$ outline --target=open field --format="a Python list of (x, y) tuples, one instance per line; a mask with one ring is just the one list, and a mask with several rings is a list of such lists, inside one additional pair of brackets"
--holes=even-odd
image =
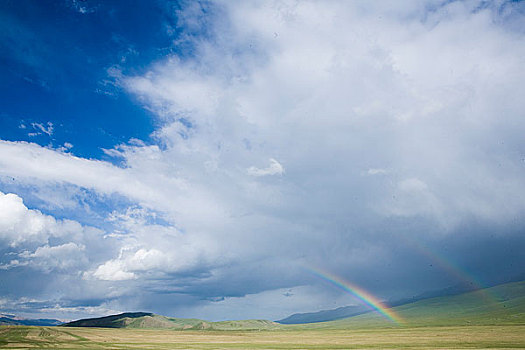
[(303, 330), (293, 329), (257, 331), (185, 331), (134, 329), (70, 328), (58, 327), (42, 327), (8, 326), (0, 327), (0, 349), (25, 349), (42, 348), (65, 349), (407, 349), (510, 349), (525, 348), (525, 325), (508, 325), (506, 326), (467, 326), (445, 327), (417, 327), (329, 330)]

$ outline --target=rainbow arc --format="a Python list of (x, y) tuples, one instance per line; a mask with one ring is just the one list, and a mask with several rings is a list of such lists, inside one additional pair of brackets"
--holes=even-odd
[(309, 269), (310, 272), (320, 278), (344, 290), (357, 298), (375, 310), (384, 317), (394, 323), (400, 325), (404, 323), (403, 319), (390, 308), (386, 306), (378, 299), (368, 292), (361, 288), (335, 275), (316, 269)]

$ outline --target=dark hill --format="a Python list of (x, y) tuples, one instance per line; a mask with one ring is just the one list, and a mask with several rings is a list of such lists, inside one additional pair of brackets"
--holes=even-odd
[(97, 318), (83, 319), (75, 321), (70, 322), (62, 325), (68, 327), (90, 327), (113, 328), (121, 328), (126, 325), (126, 320), (131, 319), (140, 318), (146, 316), (153, 316), (153, 313), (137, 312), (131, 312), (129, 313), (125, 313)]

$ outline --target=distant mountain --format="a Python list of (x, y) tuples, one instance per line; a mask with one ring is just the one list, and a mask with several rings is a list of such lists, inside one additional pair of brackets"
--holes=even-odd
[(275, 322), (283, 324), (299, 324), (330, 321), (340, 319), (358, 315), (366, 312), (371, 311), (371, 308), (364, 306), (348, 306), (330, 310), (322, 310), (317, 312), (305, 313), (297, 313)]
[(160, 329), (187, 330), (257, 330), (277, 328), (279, 325), (275, 322), (264, 320), (253, 320), (231, 321), (211, 322), (197, 319), (172, 318), (151, 313), (137, 312), (132, 313), (125, 313), (103, 317), (78, 320), (64, 324), (63, 326), (70, 327), (88, 327), (111, 328)]
[(17, 320), (12, 319), (10, 318), (4, 317), (0, 317), (0, 325), (21, 325), (21, 323)]
[(18, 318), (13, 315), (0, 315), (0, 325), (15, 325), (38, 326), (57, 326), (63, 324), (63, 322), (55, 319), (26, 319)]

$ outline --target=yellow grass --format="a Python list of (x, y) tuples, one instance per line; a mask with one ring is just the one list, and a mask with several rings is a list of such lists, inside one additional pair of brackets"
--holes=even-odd
[(0, 349), (23, 349), (42, 348), (65, 349), (407, 349), (508, 349), (525, 348), (525, 325), (509, 325), (507, 326), (477, 326), (431, 327), (337, 330), (297, 330), (237, 331), (184, 331), (162, 330), (44, 327), (5, 326), (0, 328)]

